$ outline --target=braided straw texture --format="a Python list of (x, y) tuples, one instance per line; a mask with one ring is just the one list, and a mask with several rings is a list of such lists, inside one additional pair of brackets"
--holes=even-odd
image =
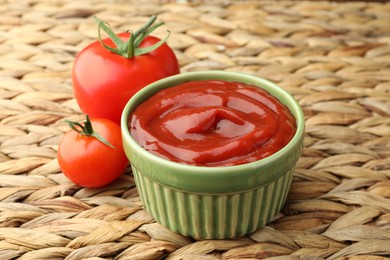
[[(243, 259), (247, 258), (296, 259), (383, 259), (390, 256), (390, 3), (277, 1), (212, 1), (185, 3), (102, 0), (80, 1), (0, 0), (0, 259), (116, 259)], [(266, 227), (250, 235), (236, 239), (198, 241), (170, 232), (157, 223), (144, 211), (130, 171), (114, 183), (99, 189), (81, 188), (68, 181), (61, 172), (56, 159), (58, 144), (67, 127), (63, 119), (80, 120), (84, 118), (73, 96), (71, 81), (71, 68), (76, 54), (85, 46), (97, 38), (97, 27), (91, 15), (96, 15), (118, 32), (140, 28), (153, 13), (166, 24), (154, 33), (162, 38), (168, 29), (172, 32), (168, 43), (175, 50), (183, 71), (218, 69), (251, 73), (276, 82), (296, 97), (303, 108), (307, 120), (303, 154), (298, 163), (286, 205), (276, 219)]]

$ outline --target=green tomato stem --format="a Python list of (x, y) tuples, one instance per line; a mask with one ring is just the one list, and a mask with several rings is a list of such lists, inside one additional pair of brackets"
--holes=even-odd
[(69, 125), (70, 128), (80, 134), (85, 136), (89, 136), (97, 139), (104, 144), (112, 148), (116, 148), (111, 144), (102, 136), (97, 132), (93, 130), (92, 124), (88, 115), (86, 115), (86, 119), (83, 122), (84, 124), (66, 119), (65, 118), (65, 122)]
[[(113, 32), (111, 28), (105, 23), (98, 18), (94, 17), (98, 24), (98, 39), (102, 46), (107, 50), (122, 56), (128, 59), (138, 56), (146, 54), (156, 49), (166, 42), (168, 38), (170, 33), (164, 38), (158, 42), (150, 46), (144, 48), (140, 48), (139, 46), (145, 38), (153, 32), (153, 31), (165, 23), (161, 23), (154, 24), (157, 18), (154, 14), (148, 22), (134, 33), (130, 31), (130, 38), (125, 42)], [(111, 47), (104, 43), (103, 38), (102, 40), (101, 29), (105, 32), (114, 43), (115, 47)]]

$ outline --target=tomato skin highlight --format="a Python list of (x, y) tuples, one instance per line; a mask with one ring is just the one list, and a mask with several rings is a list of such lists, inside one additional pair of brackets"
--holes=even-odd
[(69, 130), (64, 136), (61, 141), (58, 148), (58, 161), (63, 174), (77, 185), (88, 188), (95, 188), (104, 186), (112, 182), (121, 176), (124, 172), (128, 165), (128, 160), (123, 150), (120, 126), (112, 121), (101, 118), (90, 119), (95, 132), (96, 131), (116, 148), (111, 148), (94, 137), (82, 135), (73, 130)]
[[(146, 54), (134, 57), (129, 59), (109, 51), (103, 47), (99, 41), (95, 41), (83, 49), (77, 56), (73, 65), (72, 74), (74, 93), (81, 110), (92, 118), (106, 118), (119, 124), (123, 109), (129, 99), (138, 91), (147, 85), (155, 81), (165, 77), (180, 73), (179, 65), (176, 56), (170, 47), (165, 43), (156, 49)], [(161, 40), (152, 36), (147, 36), (140, 44), (139, 48), (150, 46)], [(122, 33), (117, 36), (126, 42), (129, 37), (130, 33)], [(102, 41), (107, 45), (111, 47), (115, 46), (111, 39), (107, 38)]]

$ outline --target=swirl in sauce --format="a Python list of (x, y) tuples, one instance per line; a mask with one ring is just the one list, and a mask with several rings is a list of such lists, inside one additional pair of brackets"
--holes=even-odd
[(202, 166), (225, 166), (243, 164), (262, 159), (276, 152), (285, 146), (294, 136), (296, 129), (295, 119), (286, 106), (263, 89), (241, 83), (217, 80), (201, 80), (188, 82), (160, 91), (141, 104), (130, 114), (129, 127), (132, 136), (143, 148), (152, 153), (169, 160), (186, 164)]

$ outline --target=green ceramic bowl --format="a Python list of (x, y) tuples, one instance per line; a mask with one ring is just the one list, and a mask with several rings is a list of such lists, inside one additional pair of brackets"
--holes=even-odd
[[(184, 235), (205, 239), (220, 239), (236, 237), (255, 231), (270, 222), (281, 209), (286, 199), (290, 186), (295, 165), (301, 154), (304, 131), (304, 117), (300, 107), (291, 95), (275, 84), (263, 79), (250, 75), (235, 72), (213, 71), (184, 73), (166, 78), (153, 83), (138, 92), (130, 99), (123, 112), (121, 122), (124, 149), (130, 161), (138, 190), (145, 208), (156, 221), (168, 228)], [(177, 163), (159, 157), (150, 153), (137, 144), (130, 134), (128, 127), (128, 119), (130, 114), (135, 108), (149, 97), (160, 90), (188, 81), (214, 79), (241, 82), (263, 88), (276, 97), (289, 108), (296, 120), (297, 126), (296, 134), (286, 146), (276, 153), (264, 159), (250, 163), (234, 166), (212, 167), (194, 166)]]

